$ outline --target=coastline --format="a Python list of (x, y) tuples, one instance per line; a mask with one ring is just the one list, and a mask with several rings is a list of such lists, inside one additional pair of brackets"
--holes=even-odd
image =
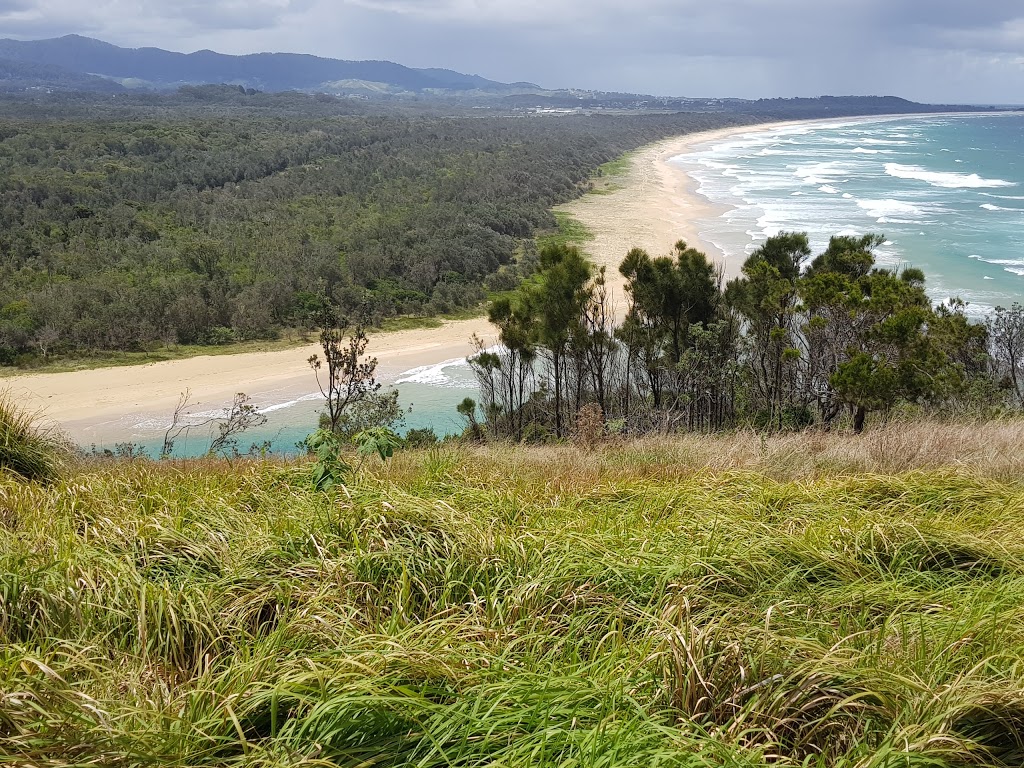
[[(169, 418), (184, 391), (190, 390), (193, 404), (206, 411), (227, 408), (236, 392), (245, 391), (259, 408), (298, 399), (316, 390), (316, 382), (306, 360), (320, 348), (314, 344), (285, 350), (198, 357), (134, 366), (56, 373), (23, 374), (0, 380), (0, 387), (83, 445), (125, 439), (131, 429), (126, 422)], [(595, 236), (582, 247), (596, 267), (605, 267), (611, 295), (620, 316), (625, 310), (623, 280), (616, 267), (632, 247), (644, 248), (653, 256), (668, 254), (680, 238), (722, 266), (726, 278), (737, 275), (740, 264), (731, 263), (723, 252), (701, 239), (694, 221), (718, 216), (726, 210), (712, 204), (697, 193), (697, 183), (688, 173), (667, 161), (704, 144), (742, 134), (825, 121), (789, 121), (735, 126), (673, 137), (634, 151), (628, 171), (620, 179), (621, 187), (607, 193), (586, 195), (556, 208), (577, 217)], [(368, 352), (378, 359), (378, 379), (387, 384), (409, 369), (467, 356), (473, 351), (470, 339), (475, 333), (488, 345), (496, 343), (496, 334), (484, 316), (444, 323), (441, 327), (373, 334)]]

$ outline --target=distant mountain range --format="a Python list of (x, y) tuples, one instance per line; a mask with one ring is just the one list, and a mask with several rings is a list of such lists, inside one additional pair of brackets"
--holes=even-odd
[(233, 56), (206, 50), (185, 54), (154, 48), (124, 48), (77, 34), (58, 38), (30, 41), (0, 39), (0, 93), (36, 93), (91, 92), (95, 94), (120, 94), (175, 91), (184, 86), (228, 85), (246, 92), (298, 92), (378, 99), (439, 98), (526, 111), (573, 113), (582, 111), (729, 112), (792, 119), (816, 117), (975, 109), (970, 107), (923, 105), (890, 96), (855, 96), (785, 99), (758, 99), (667, 97), (573, 89), (549, 90), (528, 82), (503, 83), (446, 69), (417, 69), (386, 61), (345, 61), (303, 54), (267, 53)]
[(450, 94), (503, 96), (549, 93), (533, 83), (502, 83), (445, 69), (415, 69), (387, 61), (345, 61), (302, 54), (268, 53), (234, 56), (205, 50), (186, 54), (155, 48), (123, 48), (95, 39), (73, 35), (58, 38), (32, 41), (0, 39), (0, 90), (77, 90), (113, 92), (135, 89), (170, 90), (186, 85), (224, 83), (262, 91), (299, 91), (354, 95), (439, 95)]

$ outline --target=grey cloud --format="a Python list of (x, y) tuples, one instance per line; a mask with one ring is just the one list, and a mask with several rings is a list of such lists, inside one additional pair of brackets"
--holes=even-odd
[(189, 0), (176, 3), (158, 2), (151, 0), (146, 4), (153, 16), (184, 21), (198, 29), (212, 28), (246, 30), (265, 29), (281, 22), (286, 16), (302, 12), (312, 6), (309, 0)]
[(889, 93), (927, 100), (1024, 101), (1024, 8), (1009, 0), (632, 0), (379, 0), (105, 0), (84, 7), (80, 0), (0, 0), (0, 27), (30, 36), (77, 31), (124, 45), (153, 45), (185, 51), (205, 47), (232, 53), (266, 50), (290, 50), (344, 58), (385, 58), (413, 66), (444, 66), (503, 80), (532, 80), (551, 87), (574, 86), (671, 94), (762, 96), (832, 93)]

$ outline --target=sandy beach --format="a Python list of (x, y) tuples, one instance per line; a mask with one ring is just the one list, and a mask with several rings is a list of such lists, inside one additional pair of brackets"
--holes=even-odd
[[(6, 389), (18, 401), (56, 423), (80, 445), (122, 439), (130, 422), (169, 417), (185, 389), (189, 389), (194, 404), (207, 411), (228, 406), (236, 392), (247, 392), (257, 405), (283, 402), (315, 391), (316, 385), (306, 359), (319, 349), (313, 345), (269, 352), (199, 357), (143, 365), (49, 374), (30, 374), (0, 379), (0, 388)], [(727, 275), (734, 275), (739, 268), (701, 240), (693, 222), (721, 214), (696, 192), (694, 180), (667, 160), (708, 142), (781, 125), (777, 123), (730, 128), (675, 137), (634, 151), (629, 171), (615, 180), (617, 188), (608, 193), (585, 196), (558, 208), (575, 216), (592, 230), (595, 237), (584, 248), (596, 266), (605, 266), (613, 296), (621, 313), (625, 304), (618, 264), (632, 247), (642, 247), (653, 255), (667, 254), (680, 238), (722, 264)], [(490, 342), (496, 341), (494, 331), (484, 317), (444, 323), (443, 327), (375, 334), (368, 352), (379, 359), (379, 378), (386, 383), (409, 369), (470, 355), (473, 333)]]

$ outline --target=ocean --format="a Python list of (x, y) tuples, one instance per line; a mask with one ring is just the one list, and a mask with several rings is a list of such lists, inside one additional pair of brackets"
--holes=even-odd
[[(465, 419), (457, 413), (456, 406), (466, 397), (477, 398), (479, 393), (476, 381), (465, 359), (459, 358), (402, 372), (397, 375), (385, 374), (380, 377), (384, 389), (395, 387), (399, 392), (399, 401), (405, 411), (403, 433), (411, 429), (431, 428), (440, 437), (461, 433), (467, 425)], [(238, 436), (236, 448), (242, 453), (248, 452), (251, 446), (269, 442), (274, 454), (294, 454), (298, 452), (297, 444), (316, 429), (323, 406), (323, 399), (319, 392), (312, 392), (300, 397), (276, 397), (272, 391), (254, 397), (253, 402), (267, 419), (266, 423)], [(142, 449), (152, 458), (160, 455), (168, 419), (154, 418), (136, 419), (129, 418), (118, 430), (121, 442), (129, 442)], [(179, 457), (200, 456), (206, 452), (215, 434), (215, 427), (196, 427), (175, 441), (174, 455)], [(221, 411), (200, 411), (191, 412), (190, 420), (196, 424), (222, 415)], [(114, 450), (117, 441), (107, 441), (96, 448)], [(315, 381), (310, 373), (310, 386), (315, 389)]]
[(967, 313), (979, 319), (999, 305), (1007, 305), (1024, 297), (1024, 113), (977, 114), (839, 120), (757, 131), (709, 142), (692, 153), (670, 160), (697, 180), (699, 193), (726, 210), (720, 216), (695, 223), (705, 242), (723, 251), (734, 273), (746, 257), (768, 237), (783, 231), (806, 231), (816, 254), (825, 248), (831, 235), (877, 233), (887, 238), (875, 255), (882, 266), (915, 266), (925, 271), (929, 293), (936, 302), (958, 297), (968, 302)]
[[(671, 161), (698, 181), (698, 192), (725, 211), (719, 216), (694, 222), (704, 241), (722, 250), (735, 273), (747, 255), (768, 237), (781, 231), (807, 231), (815, 253), (825, 248), (831, 235), (878, 233), (887, 239), (875, 255), (883, 266), (917, 266), (925, 271), (929, 293), (936, 302), (958, 297), (967, 302), (967, 312), (979, 320), (993, 308), (1024, 299), (1024, 112), (840, 120), (760, 130), (713, 141)], [(465, 360), (456, 359), (384, 376), (385, 385), (397, 387), (406, 409), (406, 428), (433, 428), (439, 436), (461, 432), (465, 424), (454, 408), (464, 397), (477, 397), (476, 384)], [(275, 453), (289, 453), (316, 426), (322, 399), (312, 392), (302, 398), (264, 398), (257, 402), (269, 421), (241, 436), (238, 447), (244, 452), (250, 444), (270, 441)], [(132, 425), (130, 439), (144, 446), (151, 455), (158, 455), (165, 425), (157, 421)], [(178, 441), (176, 455), (203, 454), (211, 439), (208, 428)]]

